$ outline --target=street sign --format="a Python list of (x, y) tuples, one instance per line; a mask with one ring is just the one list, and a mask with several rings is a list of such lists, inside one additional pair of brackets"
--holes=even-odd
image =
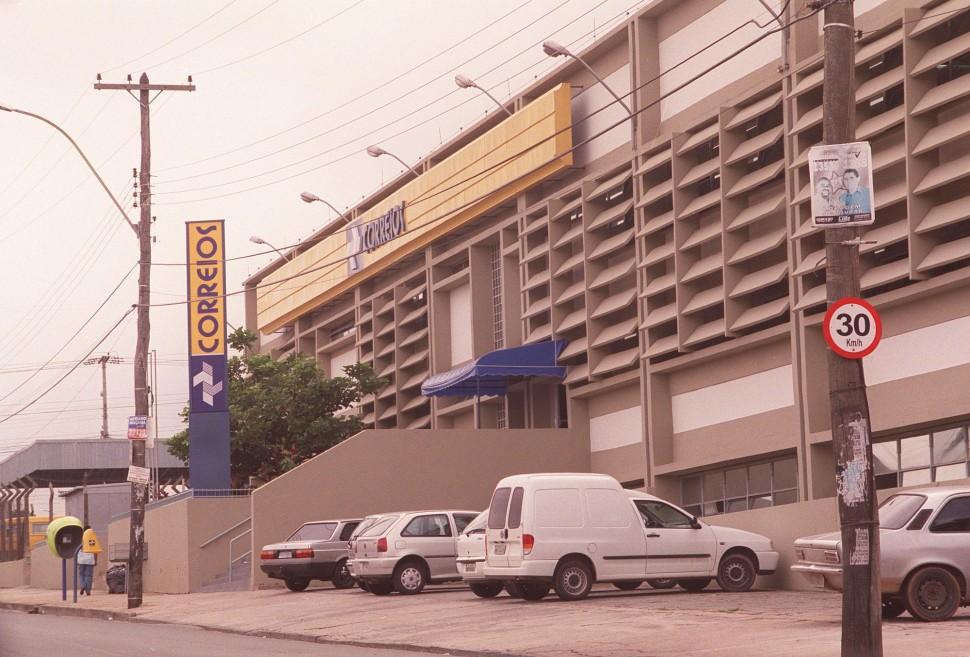
[(882, 325), (881, 320), (875, 308), (865, 300), (854, 297), (846, 297), (832, 304), (825, 314), (822, 325), (823, 333), (826, 341), (832, 350), (841, 357), (849, 359), (860, 359), (872, 353), (878, 345), (882, 335)]
[(816, 227), (831, 227), (869, 225), (874, 223), (873, 177), (871, 149), (869, 142), (852, 142), (854, 143), (821, 145), (812, 147), (809, 152), (809, 163), (812, 218), (812, 225)]
[(148, 485), (150, 481), (150, 469), (148, 468), (131, 465), (128, 472), (127, 481), (133, 483), (145, 485)]
[(135, 416), (130, 416), (128, 420), (127, 438), (130, 440), (146, 440), (148, 433), (147, 429), (148, 425), (148, 417), (143, 415), (137, 415)]

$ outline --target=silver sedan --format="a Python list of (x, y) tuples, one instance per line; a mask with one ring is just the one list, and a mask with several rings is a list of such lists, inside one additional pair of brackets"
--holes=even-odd
[[(970, 579), (970, 486), (948, 486), (905, 490), (888, 498), (879, 508), (880, 534), (880, 582), (883, 599), (883, 618), (894, 618), (906, 611), (923, 622), (945, 620), (953, 616), (961, 605), (970, 605), (968, 586)], [(798, 538), (794, 543), (796, 562), (790, 569), (805, 576), (817, 585), (841, 591), (843, 558), (840, 532)]]

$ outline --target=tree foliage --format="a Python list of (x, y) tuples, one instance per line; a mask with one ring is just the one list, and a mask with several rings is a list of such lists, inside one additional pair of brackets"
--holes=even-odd
[[(231, 473), (234, 486), (244, 486), (250, 476), (267, 481), (291, 469), (360, 431), (363, 424), (355, 414), (337, 414), (382, 387), (387, 382), (377, 377), (369, 365), (359, 364), (344, 367), (344, 376), (327, 377), (311, 357), (295, 353), (282, 360), (273, 360), (269, 355), (252, 352), (251, 347), (257, 338), (254, 333), (245, 329), (238, 329), (229, 336), (228, 344), (239, 353), (228, 360), (228, 385), (230, 422)], [(188, 463), (189, 447), (188, 429), (176, 433), (168, 442), (170, 453)], [(188, 408), (182, 411), (183, 422), (188, 422)]]

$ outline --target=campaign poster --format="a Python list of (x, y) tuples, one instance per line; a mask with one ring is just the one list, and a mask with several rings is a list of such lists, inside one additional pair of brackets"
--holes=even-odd
[(867, 225), (874, 224), (874, 196), (871, 148), (869, 142), (854, 142), (843, 144), (817, 145), (811, 148), (809, 154), (812, 218), (813, 225), (817, 227), (829, 227)]

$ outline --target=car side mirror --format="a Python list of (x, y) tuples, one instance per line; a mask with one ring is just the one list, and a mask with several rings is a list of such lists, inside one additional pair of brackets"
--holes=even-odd
[(699, 521), (695, 516), (691, 516), (691, 521), (690, 525), (692, 529), (701, 529), (702, 527), (701, 523)]

